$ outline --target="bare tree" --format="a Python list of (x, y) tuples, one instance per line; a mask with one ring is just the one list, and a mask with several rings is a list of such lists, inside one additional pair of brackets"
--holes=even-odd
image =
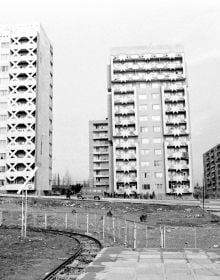
[(71, 185), (72, 179), (70, 172), (67, 170), (65, 173), (64, 178), (63, 176), (63, 181), (64, 185)]

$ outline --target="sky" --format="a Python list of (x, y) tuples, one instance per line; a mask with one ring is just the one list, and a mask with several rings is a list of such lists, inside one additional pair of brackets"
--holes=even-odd
[(65, 0), (59, 1), (53, 0), (7, 0), (2, 3), (0, 11), (0, 24), (30, 23), (37, 22), (42, 24), (54, 48), (54, 103), (53, 118), (54, 122), (53, 145), (53, 173), (58, 172), (62, 175), (68, 171), (71, 175), (73, 180), (83, 180), (89, 177), (89, 153), (88, 124), (89, 120), (104, 119), (107, 113), (107, 79), (106, 68), (109, 61), (110, 49), (114, 47), (129, 46), (141, 46), (163, 44), (182, 44), (185, 50), (188, 78), (192, 137), (193, 167), (194, 181), (202, 182), (202, 154), (207, 150), (220, 142), (220, 128), (219, 124), (220, 114), (220, 0), (214, 0), (183, 0)]

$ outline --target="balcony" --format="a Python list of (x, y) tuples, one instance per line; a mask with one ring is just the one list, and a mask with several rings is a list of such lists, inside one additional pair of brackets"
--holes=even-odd
[(183, 158), (184, 159), (189, 159), (189, 155), (188, 152), (172, 152), (168, 153), (168, 158), (172, 158), (179, 159)]
[(100, 162), (108, 162), (109, 161), (108, 157), (104, 157), (106, 158), (93, 158), (93, 162), (95, 163), (98, 162), (102, 163)]
[(106, 139), (108, 139), (108, 134), (99, 134), (101, 135), (97, 134), (94, 134), (93, 136), (93, 140)]
[(101, 141), (97, 142), (94, 142), (93, 147), (104, 147), (108, 146), (108, 141)]
[(116, 160), (119, 159), (124, 160), (124, 161), (132, 159), (136, 159), (136, 155), (134, 154), (126, 153), (124, 153), (120, 155), (116, 155)]
[(124, 164), (120, 165), (116, 165), (116, 170), (118, 171), (127, 172), (132, 171), (136, 171), (136, 166), (134, 165), (126, 164), (122, 165)]
[(132, 183), (137, 182), (137, 177), (135, 176), (118, 176), (117, 178), (116, 176), (116, 181), (119, 183)]
[(96, 170), (109, 170), (109, 166), (107, 165), (99, 166), (95, 166), (94, 164), (93, 168), (94, 172)]
[(175, 129), (165, 129), (164, 134), (167, 135), (172, 135), (176, 136), (183, 135), (187, 135), (189, 134), (186, 129), (181, 129), (177, 128)]
[(135, 114), (135, 110), (133, 109), (129, 109), (125, 108), (123, 109), (116, 109), (115, 111), (115, 115), (126, 115)]
[(171, 164), (173, 165), (169, 165), (168, 168), (170, 170), (182, 170), (189, 169), (189, 166), (185, 164)]
[(169, 106), (171, 107), (166, 107), (165, 109), (165, 113), (173, 113), (186, 112), (186, 108), (181, 107), (177, 106)]
[(185, 100), (185, 98), (180, 96), (174, 95), (169, 96), (171, 97), (166, 97), (165, 99), (165, 103), (173, 103), (184, 102)]
[(120, 98), (118, 97), (114, 99), (114, 104), (127, 104), (132, 103), (130, 104), (134, 103), (134, 97), (133, 96), (131, 97), (126, 97)]
[(186, 120), (184, 119), (177, 118), (173, 118), (171, 119), (167, 119), (166, 122), (167, 125), (173, 125), (186, 124)]
[(175, 175), (173, 176), (171, 175), (168, 177), (169, 181), (174, 181), (178, 182), (189, 181), (190, 180), (189, 176)]
[(114, 137), (123, 137), (127, 138), (128, 137), (133, 137), (138, 135), (134, 132), (136, 131), (130, 131), (124, 130), (122, 131), (116, 132), (114, 135)]
[(169, 147), (181, 147), (182, 146), (183, 147), (188, 146), (188, 143), (186, 142), (175, 140), (173, 141), (169, 141), (167, 145)]

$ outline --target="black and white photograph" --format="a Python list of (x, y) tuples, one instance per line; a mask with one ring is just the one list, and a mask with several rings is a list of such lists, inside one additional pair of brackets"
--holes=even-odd
[(1, 2), (0, 17), (0, 280), (220, 280), (220, 273), (220, 2), (216, 0), (67, 0), (60, 1), (44, 0), (9, 0)]

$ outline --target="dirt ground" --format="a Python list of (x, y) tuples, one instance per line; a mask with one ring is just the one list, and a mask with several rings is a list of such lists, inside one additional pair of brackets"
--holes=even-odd
[[(180, 245), (187, 248), (193, 248), (197, 245), (197, 248), (220, 248), (220, 217), (213, 215), (197, 206), (171, 205), (144, 204), (121, 202), (122, 203), (107, 202), (68, 200), (53, 199), (47, 198), (28, 198), (28, 212), (51, 213), (70, 213), (74, 211), (78, 213), (89, 213), (106, 214), (110, 209), (114, 216), (132, 221), (140, 222), (140, 215), (146, 215), (146, 221), (142, 223), (147, 225), (149, 230), (148, 235), (148, 244), (150, 248), (159, 246), (159, 235), (155, 238), (155, 234), (159, 234), (158, 227), (161, 225), (166, 225), (166, 246), (172, 248), (179, 248)], [(45, 273), (50, 271), (61, 262), (58, 258), (63, 258), (69, 256), (73, 250), (74, 246), (69, 240), (59, 236), (43, 236), (39, 233), (31, 233), (29, 236), (32, 241), (20, 239), (16, 231), (7, 232), (1, 229), (0, 234), (0, 279), (9, 280), (23, 280), (40, 279)], [(4, 210), (8, 211), (21, 210), (21, 198), (12, 198), (0, 197), (0, 212)], [(35, 269), (34, 278), (31, 278), (33, 269)], [(112, 244), (107, 243), (103, 246), (112, 246)], [(198, 242), (193, 239), (195, 234)]]
[(28, 239), (24, 239), (20, 237), (20, 230), (0, 228), (0, 280), (38, 280), (43, 278), (47, 272), (51, 271), (60, 264), (73, 253), (77, 246), (77, 243), (72, 239), (68, 237), (59, 235), (58, 236), (51, 234), (46, 234), (38, 232), (27, 232)]
[[(65, 212), (69, 213), (73, 210), (77, 212), (81, 212), (105, 214), (110, 210), (116, 216), (132, 221), (140, 222), (140, 215), (147, 215), (146, 223), (153, 226), (157, 225), (178, 226), (193, 226), (220, 225), (220, 218), (206, 211), (204, 211), (198, 206), (172, 205), (143, 204), (123, 202), (119, 203), (113, 202), (77, 200), (66, 200), (38, 198), (28, 198), (28, 211), (38, 211)], [(21, 209), (21, 198), (2, 198), (0, 200), (0, 209), (11, 210), (16, 210)]]

